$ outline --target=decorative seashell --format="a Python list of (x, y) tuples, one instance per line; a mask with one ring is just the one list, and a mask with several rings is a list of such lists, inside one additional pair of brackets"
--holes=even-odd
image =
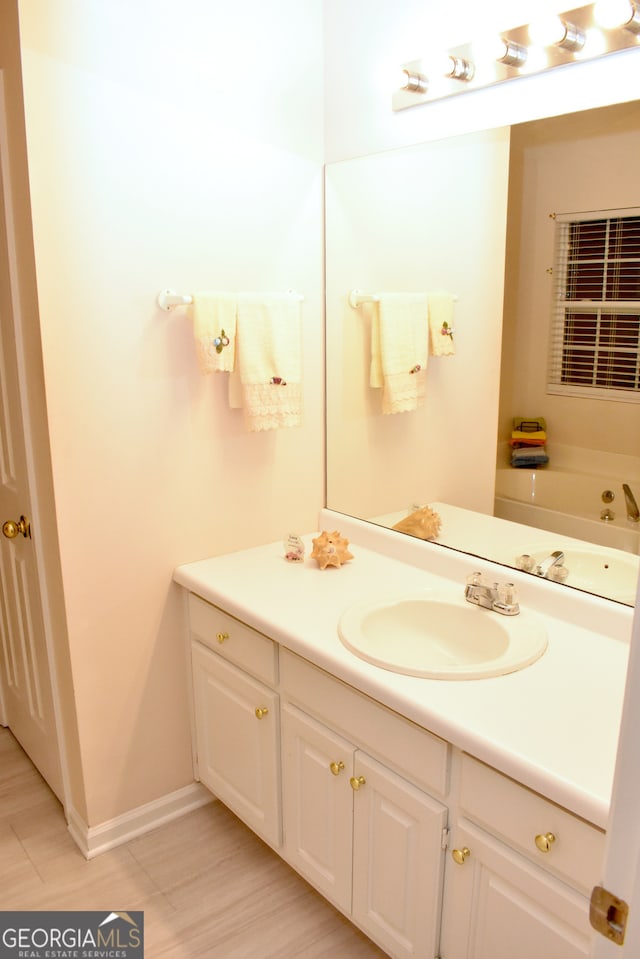
[(324, 569), (328, 566), (340, 567), (344, 563), (354, 557), (348, 549), (349, 541), (345, 538), (337, 531), (330, 533), (323, 531), (320, 536), (312, 539), (313, 547), (311, 558), (318, 562), (320, 569)]
[(441, 520), (440, 515), (429, 507), (425, 506), (417, 510), (393, 526), (393, 529), (415, 537), (427, 540), (436, 538), (440, 532), (441, 526)]

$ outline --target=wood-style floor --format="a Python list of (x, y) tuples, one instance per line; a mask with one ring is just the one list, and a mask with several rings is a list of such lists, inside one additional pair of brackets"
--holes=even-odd
[(218, 801), (86, 862), (68, 832), (60, 805), (9, 731), (0, 726), (0, 910), (49, 910), (144, 911), (146, 959), (193, 959), (200, 956), (215, 959), (367, 959), (386, 955), (345, 919)]

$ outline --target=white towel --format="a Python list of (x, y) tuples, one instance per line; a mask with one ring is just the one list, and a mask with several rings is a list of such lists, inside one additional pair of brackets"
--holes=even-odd
[(203, 374), (214, 372), (231, 372), (235, 365), (236, 318), (237, 304), (236, 294), (229, 293), (204, 292), (193, 294), (193, 302), (189, 309), (192, 315), (195, 343), (199, 365)]
[(300, 297), (295, 294), (258, 293), (238, 295), (237, 338), (237, 356), (236, 369), (229, 381), (229, 400), (231, 407), (243, 407), (247, 430), (254, 431), (300, 426), (302, 419), (302, 342)]
[(443, 291), (438, 291), (429, 294), (428, 300), (429, 304), (430, 349), (431, 355), (441, 356), (454, 354), (455, 350), (453, 338), (454, 332), (453, 318), (454, 314), (454, 295)]
[(382, 410), (384, 414), (412, 411), (422, 405), (426, 391), (426, 369), (428, 357), (428, 302), (426, 293), (380, 293), (377, 306), (372, 313), (372, 350), (370, 376), (370, 386), (383, 388)]

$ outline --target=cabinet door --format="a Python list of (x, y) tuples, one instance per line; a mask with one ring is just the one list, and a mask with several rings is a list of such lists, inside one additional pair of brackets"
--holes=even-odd
[(351, 910), (352, 809), (352, 792), (349, 782), (352, 770), (354, 748), (350, 743), (287, 703), (282, 709), (283, 795), (284, 855), (293, 867), (348, 916)]
[(434, 957), (438, 952), (444, 862), (443, 835), (448, 809), (420, 790), (361, 752), (357, 752), (355, 761), (354, 820), (353, 920), (393, 957)]
[(462, 865), (456, 864), (451, 856), (447, 861), (442, 955), (452, 959), (585, 959), (590, 955), (590, 931), (587, 899), (527, 860), (472, 825), (454, 831), (455, 849), (469, 851)]
[(194, 641), (192, 651), (195, 722), (199, 778), (210, 790), (256, 832), (274, 846), (279, 846), (281, 839), (279, 775), (279, 698), (273, 691)]

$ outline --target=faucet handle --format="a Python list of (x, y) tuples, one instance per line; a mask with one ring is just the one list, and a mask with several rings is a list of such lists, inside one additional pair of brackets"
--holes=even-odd
[(498, 586), (498, 602), (505, 606), (516, 606), (518, 602), (517, 588), (514, 583), (507, 582)]
[(467, 576), (465, 581), (466, 585), (471, 586), (478, 586), (483, 584), (482, 574), (477, 571), (472, 573)]

